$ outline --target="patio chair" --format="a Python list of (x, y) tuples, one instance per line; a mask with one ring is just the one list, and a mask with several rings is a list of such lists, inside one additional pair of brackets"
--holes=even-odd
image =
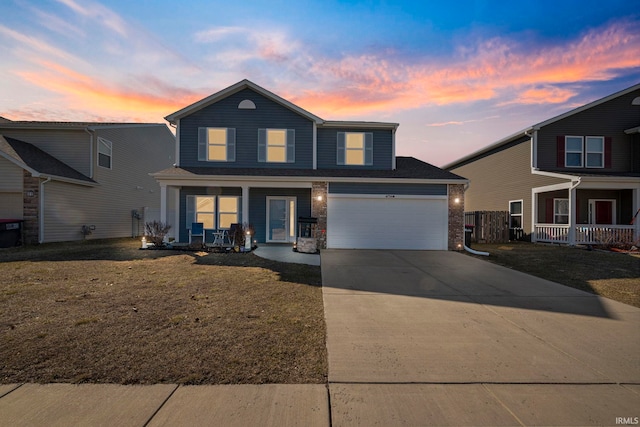
[[(197, 243), (204, 244), (205, 239), (204, 228), (203, 223), (193, 222), (189, 231), (189, 244)], [(199, 238), (199, 241), (195, 238)]]

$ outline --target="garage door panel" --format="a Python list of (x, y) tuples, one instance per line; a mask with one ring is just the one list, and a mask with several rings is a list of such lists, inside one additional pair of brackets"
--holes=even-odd
[(327, 242), (329, 248), (409, 249), (422, 249), (447, 250), (447, 199), (367, 198), (354, 196), (349, 198), (337, 197), (330, 197), (328, 201), (327, 228)]

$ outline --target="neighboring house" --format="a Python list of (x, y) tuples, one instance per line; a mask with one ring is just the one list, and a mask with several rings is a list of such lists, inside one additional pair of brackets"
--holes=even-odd
[(640, 237), (640, 215), (636, 216), (640, 208), (640, 84), (525, 129), (477, 152), (444, 166), (448, 170), (469, 178), (471, 183), (466, 193), (466, 211), (509, 211), (512, 235), (520, 235), (533, 241), (575, 244), (591, 244), (612, 241), (637, 242)]
[(165, 124), (126, 124), (13, 121), (2, 119), (0, 125), (0, 218), (23, 219), (23, 239), (25, 243), (37, 243), (78, 240), (85, 238), (105, 238), (135, 236), (142, 233), (145, 220), (159, 219), (160, 203), (160, 186), (148, 173), (172, 165), (175, 152), (175, 138)]
[(234, 223), (251, 224), (255, 230), (254, 239), (259, 242), (288, 243), (295, 241), (299, 217), (318, 217), (320, 247), (336, 248), (461, 249), (463, 242), (464, 185), (468, 180), (411, 157), (395, 157), (395, 134), (398, 124), (392, 123), (324, 120), (247, 80), (246, 79), (166, 117), (177, 129), (176, 166), (154, 174), (163, 191), (162, 218), (172, 224), (175, 239), (186, 243), (192, 222), (203, 222), (209, 242), (214, 230), (228, 229)]

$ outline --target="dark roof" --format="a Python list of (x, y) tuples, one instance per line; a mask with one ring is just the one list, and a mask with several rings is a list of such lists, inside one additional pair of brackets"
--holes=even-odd
[(165, 124), (159, 123), (152, 123), (114, 122), (80, 122), (58, 121), (14, 121), (0, 117), (0, 126), (3, 128), (24, 128), (47, 129), (83, 129), (90, 128), (113, 127), (136, 127), (159, 126), (166, 126)]
[(214, 176), (218, 175), (229, 176), (262, 176), (285, 177), (312, 177), (335, 178), (359, 178), (368, 179), (383, 178), (406, 179), (445, 180), (467, 180), (462, 177), (412, 157), (396, 157), (396, 170), (330, 169), (298, 169), (276, 168), (233, 168), (211, 167), (179, 167), (166, 169), (156, 173), (166, 177), (173, 176), (177, 178), (195, 175), (202, 176)]
[(0, 135), (0, 155), (7, 158), (23, 168), (25, 167), (40, 174), (57, 178), (65, 178), (95, 184), (95, 181), (37, 147), (29, 143)]

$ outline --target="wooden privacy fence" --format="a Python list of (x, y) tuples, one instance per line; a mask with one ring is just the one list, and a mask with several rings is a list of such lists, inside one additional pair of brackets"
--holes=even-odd
[(510, 237), (509, 222), (509, 211), (475, 211), (471, 212), (465, 212), (465, 225), (474, 225), (471, 237), (471, 242), (490, 243), (504, 243), (508, 242)]

